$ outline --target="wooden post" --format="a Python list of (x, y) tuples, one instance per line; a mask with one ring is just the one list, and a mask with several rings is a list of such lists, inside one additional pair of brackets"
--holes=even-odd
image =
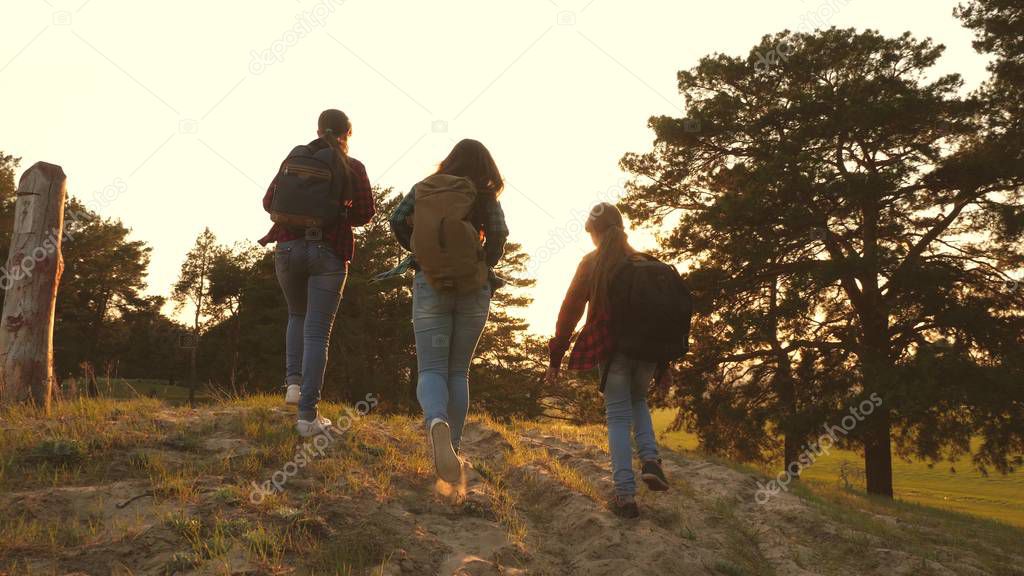
[(56, 298), (63, 265), (61, 250), (66, 192), (66, 175), (60, 166), (39, 161), (26, 171), (20, 179), (15, 207), (16, 211), (9, 254), (0, 279), (0, 285), (6, 292), (0, 325), (0, 404), (31, 402), (49, 411), (53, 374), (53, 333)]
[(189, 391), (188, 400), (190, 408), (195, 408), (195, 390), (197, 386), (197, 346), (190, 349), (190, 370)]

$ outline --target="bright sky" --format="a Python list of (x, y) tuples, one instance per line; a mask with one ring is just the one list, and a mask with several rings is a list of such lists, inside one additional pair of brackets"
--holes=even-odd
[(958, 0), (686, 0), (305, 0), (249, 1), (7, 0), (0, 9), (0, 150), (22, 157), (22, 170), (42, 159), (65, 167), (71, 192), (104, 216), (119, 218), (154, 249), (149, 280), (150, 293), (168, 295), (185, 253), (205, 226), (225, 242), (259, 239), (270, 224), (259, 202), (283, 155), (294, 145), (313, 139), (317, 115), (326, 107), (346, 110), (355, 125), (350, 154), (366, 163), (372, 182), (404, 192), (434, 168), (459, 138), (473, 137), (489, 146), (508, 182), (503, 201), (513, 239), (535, 256), (536, 302), (526, 314), (536, 332), (551, 333), (563, 292), (590, 240), (581, 231), (581, 214), (624, 181), (616, 163), (626, 151), (647, 151), (653, 139), (646, 122), (651, 115), (682, 115), (683, 103), (676, 90), (676, 74), (710, 53), (746, 54), (764, 33), (832, 26), (874, 28), (893, 36), (908, 30), (948, 45), (940, 72), (960, 72), (972, 88), (985, 78), (985, 58), (972, 51), (971, 36), (951, 14)]

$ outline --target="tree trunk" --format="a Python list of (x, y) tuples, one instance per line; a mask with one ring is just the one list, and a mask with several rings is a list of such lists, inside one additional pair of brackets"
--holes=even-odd
[[(884, 399), (886, 389), (890, 389), (894, 365), (891, 356), (891, 341), (889, 333), (889, 314), (879, 287), (880, 269), (878, 243), (879, 222), (881, 218), (880, 191), (884, 188), (873, 161), (869, 156), (867, 163), (871, 173), (870, 182), (879, 194), (862, 194), (863, 271), (859, 277), (863, 285), (862, 294), (865, 305), (862, 317), (865, 349), (862, 361), (865, 393), (877, 392)], [(883, 402), (867, 419), (864, 437), (865, 453), (865, 474), (868, 493), (893, 498), (892, 476), (891, 434), (889, 412), (890, 407)]]
[[(784, 459), (782, 463), (787, 471), (794, 462), (800, 462), (801, 445), (806, 435), (801, 434), (803, 430), (794, 429), (797, 416), (797, 400), (793, 378), (787, 369), (782, 377), (778, 389), (779, 400), (782, 405), (783, 431), (783, 449)], [(795, 480), (800, 479), (800, 469), (795, 466), (792, 475)]]
[(188, 398), (189, 406), (195, 408), (195, 391), (197, 383), (197, 359), (198, 337), (195, 345), (190, 351), (190, 362), (189, 393)]
[[(781, 412), (782, 429), (784, 436), (784, 468), (788, 471), (793, 463), (799, 463), (801, 452), (801, 445), (806, 435), (803, 430), (797, 430), (795, 424), (797, 413), (795, 386), (792, 376), (788, 354), (783, 351), (778, 359), (779, 364), (774, 383), (778, 395)], [(794, 479), (799, 479), (800, 470), (795, 467), (791, 474)]]
[(87, 372), (86, 370), (88, 386), (88, 397), (93, 398), (98, 398), (99, 396), (98, 383), (95, 375), (95, 371), (91, 363), (87, 365)]
[(235, 307), (233, 322), (232, 347), (232, 356), (230, 368), (230, 377), (229, 377), (231, 389), (235, 396), (239, 396), (239, 392), (236, 386), (237, 369), (239, 356), (240, 340), (241, 329), (240, 304)]
[[(864, 420), (865, 431), (863, 437), (865, 452), (865, 467), (866, 487), (869, 494), (893, 498), (890, 407), (883, 402)], [(878, 345), (879, 342), (886, 342), (889, 338), (876, 330), (867, 339), (867, 348), (862, 359), (863, 373), (863, 387), (866, 394), (875, 393), (884, 398), (884, 392), (888, 387), (893, 368), (885, 347)]]
[(0, 404), (31, 401), (48, 412), (53, 380), (53, 333), (56, 298), (63, 265), (61, 250), (66, 192), (66, 176), (60, 166), (39, 162), (26, 171), (20, 179), (16, 203), (16, 213), (7, 263), (0, 281), (6, 293), (0, 325), (0, 358), (2, 362), (0, 373)]
[[(792, 375), (792, 368), (789, 353), (783, 348), (778, 335), (779, 330), (778, 309), (778, 276), (772, 279), (769, 289), (769, 309), (770, 331), (769, 335), (771, 347), (777, 363), (775, 375), (772, 382), (779, 400), (781, 413), (780, 418), (784, 435), (784, 457), (783, 468), (788, 471), (793, 463), (799, 463), (801, 447), (805, 434), (794, 429), (797, 412), (795, 385)], [(799, 479), (800, 470), (794, 466), (795, 473), (791, 472), (793, 479)]]
[(867, 490), (869, 494), (893, 498), (891, 438), (889, 411), (887, 406), (882, 405), (873, 412), (865, 423), (868, 427), (865, 437), (865, 471)]
[(109, 306), (110, 294), (106, 293), (99, 299), (100, 303), (97, 307), (90, 330), (92, 336), (89, 340), (87, 351), (87, 359), (95, 365), (99, 363), (98, 353), (99, 345), (102, 340), (103, 321), (105, 317), (106, 310)]

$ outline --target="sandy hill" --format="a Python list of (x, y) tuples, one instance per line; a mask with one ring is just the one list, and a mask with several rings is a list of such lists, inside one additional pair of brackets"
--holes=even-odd
[(358, 414), (367, 407), (326, 406), (325, 413), (341, 416), (337, 435), (303, 442), (292, 433), (293, 413), (279, 406), (278, 398), (255, 398), (191, 410), (171, 408), (152, 400), (67, 402), (59, 405), (48, 420), (27, 408), (0, 413), (0, 574), (410, 574), (748, 575), (871, 574), (885, 575), (1024, 574), (1024, 531), (990, 522), (914, 506), (870, 500), (841, 490), (781, 493), (762, 505), (754, 497), (763, 478), (739, 467), (682, 454), (666, 453), (665, 466), (675, 488), (667, 493), (640, 492), (642, 520), (620, 520), (603, 508), (610, 486), (603, 428), (474, 419), (467, 427), (463, 451), (474, 466), (458, 487), (435, 481), (418, 418)]

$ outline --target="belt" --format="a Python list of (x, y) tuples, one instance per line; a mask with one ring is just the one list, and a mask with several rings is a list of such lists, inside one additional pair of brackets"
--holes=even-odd
[(324, 239), (324, 232), (323, 228), (315, 227), (307, 228), (292, 226), (285, 227), (289, 233), (300, 237), (308, 241), (319, 241)]

